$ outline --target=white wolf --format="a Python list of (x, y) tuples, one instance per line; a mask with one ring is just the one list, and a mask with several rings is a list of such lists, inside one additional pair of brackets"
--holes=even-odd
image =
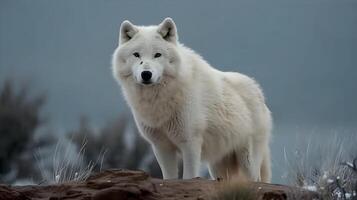
[(183, 179), (198, 177), (201, 161), (207, 162), (211, 176), (215, 178), (221, 177), (227, 179), (243, 177), (248, 180), (270, 182), (271, 177), (269, 141), (272, 124), (271, 114), (265, 103), (263, 94), (258, 84), (252, 79), (242, 74), (234, 72), (222, 72), (212, 67), (202, 58), (192, 50), (179, 43), (176, 26), (172, 18), (167, 18), (157, 26), (136, 26), (125, 20), (120, 27), (119, 45), (114, 53), (112, 62), (114, 75), (120, 84), (125, 98), (130, 107), (140, 132), (145, 139), (150, 142), (165, 179), (178, 178), (178, 159), (182, 157), (183, 161)]

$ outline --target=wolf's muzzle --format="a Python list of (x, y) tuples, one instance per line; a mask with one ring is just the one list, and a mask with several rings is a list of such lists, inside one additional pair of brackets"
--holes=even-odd
[(142, 79), (144, 84), (149, 84), (152, 82), (150, 81), (152, 77), (152, 72), (148, 71), (144, 71), (141, 73), (141, 77)]

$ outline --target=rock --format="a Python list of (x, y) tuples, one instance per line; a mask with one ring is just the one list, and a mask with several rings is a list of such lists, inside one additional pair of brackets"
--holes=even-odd
[[(71, 182), (60, 184), (45, 186), (14, 186), (0, 185), (0, 200), (42, 200), (60, 200), (64, 199), (85, 200), (112, 200), (116, 199), (125, 200), (179, 200), (183, 199), (188, 200), (205, 200), (218, 198), (223, 200), (221, 194), (225, 194), (232, 192), (241, 191), (241, 185), (228, 185), (222, 181), (216, 181), (199, 178), (188, 180), (164, 180), (152, 178), (146, 173), (142, 171), (137, 171), (112, 169), (92, 175), (84, 182)], [(250, 194), (254, 194), (254, 199), (261, 199), (265, 200), (272, 199), (318, 199), (319, 197), (317, 193), (294, 187), (280, 185), (261, 183), (246, 183), (244, 187), (248, 188)]]
[(5, 185), (0, 185), (0, 200), (6, 199), (17, 200), (26, 200), (31, 199), (26, 196), (18, 192), (10, 187), (9, 187)]

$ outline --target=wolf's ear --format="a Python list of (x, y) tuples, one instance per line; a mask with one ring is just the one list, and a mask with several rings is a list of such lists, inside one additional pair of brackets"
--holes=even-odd
[(176, 26), (174, 22), (171, 18), (165, 18), (161, 24), (159, 25), (158, 30), (158, 31), (163, 38), (167, 41), (169, 42), (176, 43), (178, 39), (177, 31)]
[(130, 40), (138, 31), (138, 29), (132, 23), (127, 20), (123, 21), (120, 27), (120, 33), (119, 40), (119, 44), (122, 44)]

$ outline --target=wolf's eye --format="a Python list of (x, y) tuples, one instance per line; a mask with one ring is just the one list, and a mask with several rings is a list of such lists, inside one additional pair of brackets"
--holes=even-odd
[(133, 55), (138, 58), (140, 57), (140, 54), (138, 52), (134, 52)]
[(157, 53), (153, 56), (156, 58), (161, 57), (161, 53)]

